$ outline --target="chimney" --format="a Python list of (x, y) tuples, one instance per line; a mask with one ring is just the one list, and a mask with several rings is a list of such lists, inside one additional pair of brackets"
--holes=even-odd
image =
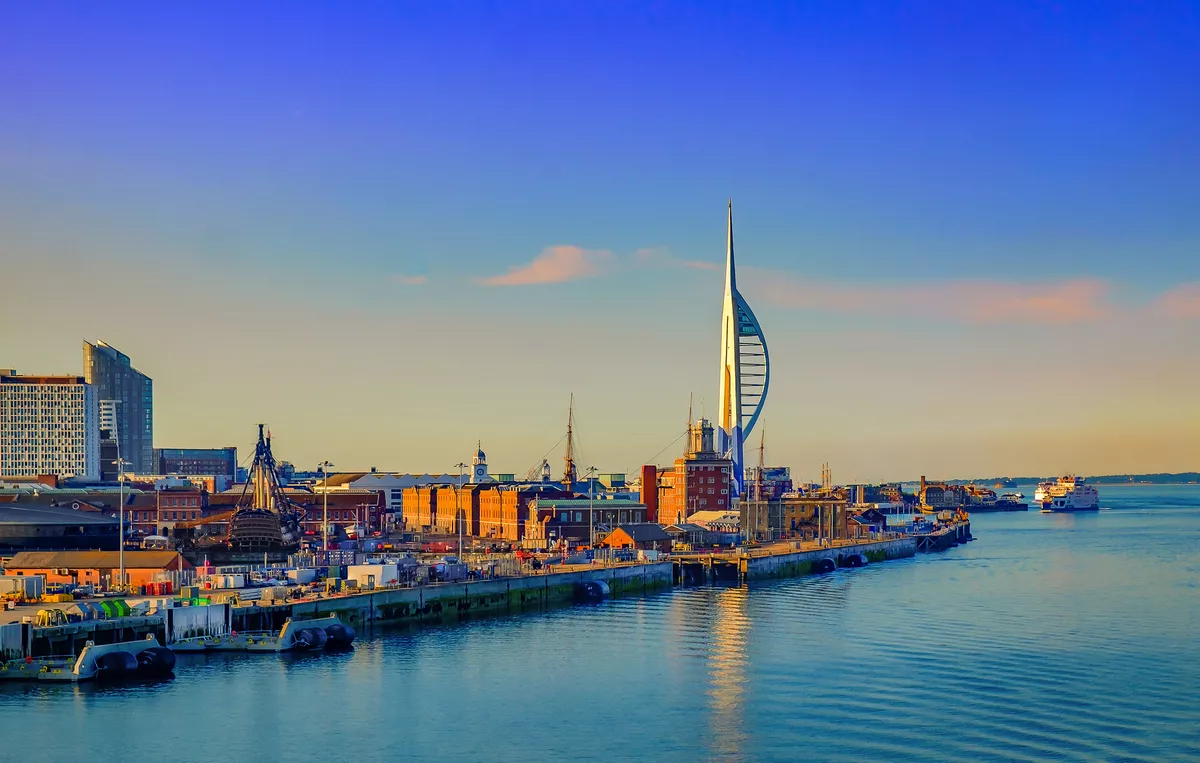
[(646, 516), (646, 522), (651, 523), (657, 522), (658, 506), (658, 490), (656, 465), (651, 464), (641, 466), (641, 485), (640, 500), (647, 507)]

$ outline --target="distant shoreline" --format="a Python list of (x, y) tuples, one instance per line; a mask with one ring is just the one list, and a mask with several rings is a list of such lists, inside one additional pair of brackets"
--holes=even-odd
[[(1135, 486), (1156, 485), (1163, 486), (1200, 484), (1200, 472), (1153, 474), (1084, 476), (1088, 483), (1099, 486)], [(1007, 487), (996, 489), (1005, 489), (1017, 485), (1037, 484), (1048, 481), (1052, 482), (1056, 480), (1057, 476), (1045, 477), (1020, 477), (1010, 478), (1000, 477), (965, 479), (935, 480), (952, 484), (972, 484), (989, 487), (1000, 484)], [(909, 482), (919, 482), (919, 480), (910, 480)]]

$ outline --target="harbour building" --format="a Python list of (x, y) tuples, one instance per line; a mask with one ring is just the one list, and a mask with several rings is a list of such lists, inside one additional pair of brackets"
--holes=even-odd
[[(144, 474), (156, 474), (159, 469), (154, 457), (153, 442), (153, 387), (151, 378), (133, 368), (129, 357), (99, 339), (95, 344), (85, 341), (83, 345), (83, 363), (85, 380), (96, 388), (98, 402), (103, 411), (105, 426), (103, 436), (106, 442), (112, 444), (114, 456), (119, 451), (120, 457), (129, 462), (126, 471)], [(105, 478), (115, 479), (115, 468), (110, 463), (115, 457), (103, 464)]]
[(157, 448), (153, 450), (154, 456), (155, 474), (162, 475), (178, 474), (183, 475), (211, 475), (221, 477), (232, 483), (236, 480), (238, 463), (237, 448), (232, 447), (203, 449), (195, 448)]
[(655, 507), (650, 516), (661, 523), (679, 525), (689, 521), (689, 517), (700, 511), (728, 511), (732, 508), (733, 462), (728, 456), (718, 452), (714, 443), (714, 428), (707, 419), (699, 419), (689, 426), (688, 445), (684, 456), (676, 460), (673, 466), (659, 469), (651, 465), (643, 469), (642, 502)]
[(753, 429), (765, 405), (770, 377), (769, 356), (764, 334), (758, 321), (750, 307), (737, 289), (733, 238), (732, 205), (730, 200), (728, 215), (726, 277), (721, 330), (721, 356), (717, 450), (732, 461), (732, 479), (730, 488), (734, 497), (741, 496), (744, 490), (745, 474), (743, 454), (743, 443)]
[(82, 377), (17, 375), (14, 369), (0, 370), (0, 477), (34, 477), (45, 475), (93, 480), (98, 479), (100, 471), (99, 414), (97, 390)]

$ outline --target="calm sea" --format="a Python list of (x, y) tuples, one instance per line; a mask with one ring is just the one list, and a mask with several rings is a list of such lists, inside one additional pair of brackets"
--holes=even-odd
[(1200, 748), (1200, 487), (1101, 487), (1102, 512), (1076, 515), (998, 514), (973, 517), (977, 541), (944, 553), (811, 578), (739, 588), (696, 588), (518, 617), (498, 617), (458, 626), (364, 634), (353, 654), (313, 656), (218, 656), (182, 658), (174, 681), (117, 689), (9, 685), (0, 690), (0, 759), (7, 761), (270, 761), (801, 760), (1199, 760)]

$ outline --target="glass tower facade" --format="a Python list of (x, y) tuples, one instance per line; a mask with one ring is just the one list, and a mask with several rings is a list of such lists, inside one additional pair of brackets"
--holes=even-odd
[[(153, 449), (153, 380), (132, 367), (129, 357), (100, 340), (95, 343), (83, 342), (83, 361), (85, 380), (95, 387), (106, 427), (115, 425), (115, 434), (110, 428), (101, 432), (101, 440), (119, 443), (120, 456), (130, 463), (125, 470), (132, 473), (153, 474), (157, 471)], [(112, 466), (102, 465), (106, 474)]]

